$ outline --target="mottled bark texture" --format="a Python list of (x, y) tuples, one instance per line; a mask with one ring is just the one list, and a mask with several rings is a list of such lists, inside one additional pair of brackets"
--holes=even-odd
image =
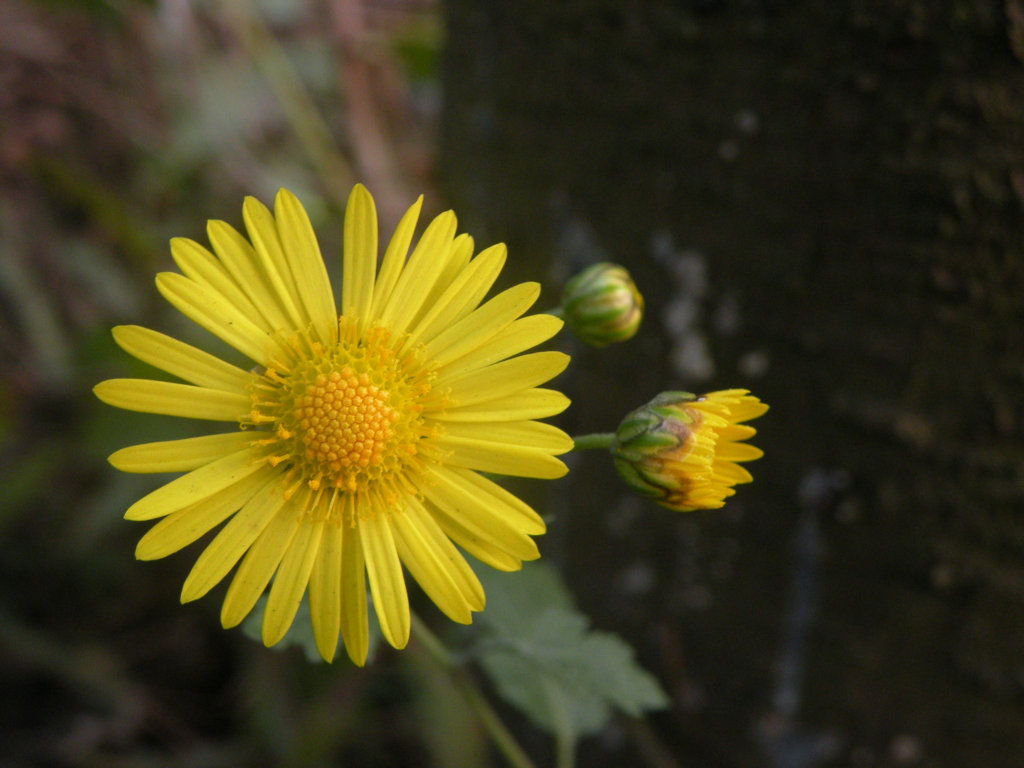
[[(679, 516), (624, 497), (604, 456), (584, 456), (563, 486), (565, 508), (548, 537), (545, 554), (562, 562), (581, 602), (602, 626), (623, 628), (676, 696), (676, 709), (655, 719), (655, 729), (684, 766), (921, 765), (962, 768), (1024, 764), (1024, 69), (1024, 9), (1020, 0), (869, 0), (836, 2), (450, 0), (445, 71), (444, 180), (451, 200), (480, 241), (507, 240), (513, 266), (550, 264), (558, 280), (590, 258), (613, 258), (631, 268), (652, 309), (639, 338), (619, 350), (579, 350), (565, 386), (575, 401), (566, 426), (577, 432), (610, 429), (622, 413), (662, 389), (748, 386), (773, 405), (755, 440), (768, 454), (752, 467), (758, 479), (721, 512)], [(677, 337), (688, 319), (684, 345), (708, 342), (704, 365), (687, 364)]]

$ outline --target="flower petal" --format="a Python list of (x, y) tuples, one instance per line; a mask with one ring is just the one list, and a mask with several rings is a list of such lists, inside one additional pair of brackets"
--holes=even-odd
[(134, 445), (119, 450), (109, 456), (108, 461), (116, 468), (125, 472), (143, 473), (182, 472), (190, 471), (224, 456), (250, 446), (254, 438), (253, 432), (235, 432)]
[(368, 652), (368, 612), (365, 577), (365, 563), (360, 536), (356, 528), (343, 528), (342, 549), (341, 595), (341, 631), (347, 654), (358, 667), (365, 664)]
[(478, 549), (496, 550), (519, 561), (536, 559), (539, 555), (535, 542), (517, 527), (516, 520), (504, 514), (507, 510), (495, 510), (492, 498), (483, 497), (472, 489), (468, 489), (453, 469), (427, 470), (431, 482), (421, 482), (419, 489), (436, 508), (435, 518), (446, 532), (450, 529), (445, 523), (450, 522), (464, 534), (455, 541), (468, 550), (467, 539)]
[(569, 356), (552, 350), (523, 355), (457, 376), (450, 379), (439, 376), (435, 383), (435, 389), (449, 388), (448, 396), (455, 407), (466, 406), (511, 395), (549, 381), (563, 371), (568, 364)]
[(185, 276), (215, 292), (264, 332), (268, 333), (273, 330), (264, 317), (223, 265), (204, 247), (192, 240), (180, 237), (171, 239), (171, 251), (172, 257)]
[(451, 377), (501, 361), (539, 345), (557, 334), (564, 324), (562, 320), (551, 315), (537, 314), (518, 319), (475, 349), (450, 362), (439, 370), (439, 376)]
[(125, 513), (126, 520), (148, 520), (164, 516), (210, 496), (250, 475), (269, 469), (259, 452), (248, 447), (189, 472), (154, 490), (131, 505)]
[(758, 459), (764, 455), (762, 450), (754, 446), (745, 443), (729, 442), (720, 442), (715, 453), (716, 457), (728, 461), (749, 461)]
[(344, 533), (342, 527), (336, 524), (325, 525), (318, 555), (310, 576), (309, 589), (309, 606), (314, 635), (318, 650), (325, 661), (331, 662), (335, 656), (340, 628), (341, 604), (342, 540)]
[(273, 215), (265, 205), (252, 196), (245, 198), (243, 205), (243, 218), (263, 276), (267, 282), (277, 302), (282, 308), (292, 328), (303, 328), (313, 320), (306, 313), (299, 297), (288, 259), (282, 247)]
[(295, 195), (284, 189), (280, 189), (275, 199), (275, 218), (280, 241), (292, 271), (299, 299), (324, 343), (329, 343), (336, 338), (338, 316), (330, 282), (315, 233), (305, 210)]
[(546, 452), (525, 444), (497, 442), (492, 440), (453, 436), (446, 434), (438, 438), (437, 445), (443, 453), (446, 465), (502, 475), (548, 479), (554, 479), (564, 476), (568, 470), (564, 463)]
[(502, 292), (432, 339), (425, 346), (425, 353), (437, 366), (443, 366), (476, 349), (491, 339), (531, 307), (540, 294), (540, 285), (532, 282), (519, 284)]
[(368, 517), (359, 519), (357, 526), (365, 558), (368, 578), (374, 606), (384, 638), (395, 648), (404, 648), (408, 641), (410, 626), (409, 606), (405, 582), (388, 519), (382, 510), (373, 509)]
[(422, 194), (402, 217), (386, 249), (374, 286), (372, 306), (367, 319), (371, 322), (379, 317), (390, 297), (404, 267), (405, 261), (422, 205), (423, 199)]
[(279, 484), (282, 471), (264, 476), (265, 481), (262, 486), (236, 514), (231, 518), (200, 555), (187, 577), (183, 586), (180, 599), (183, 604), (201, 597), (222, 580), (286, 504), (286, 500)]
[(458, 273), (436, 300), (428, 303), (429, 308), (412, 329), (404, 347), (408, 349), (417, 342), (429, 340), (475, 308), (490, 289), (501, 270), (507, 255), (504, 245), (498, 245), (484, 251), (467, 266)]
[(197, 540), (236, 512), (246, 503), (266, 484), (266, 476), (254, 474), (208, 497), (168, 515), (151, 527), (137, 544), (135, 555), (138, 560), (153, 560), (162, 558), (180, 550)]
[(452, 469), (449, 476), (453, 483), (461, 486), (465, 493), (473, 495), (482, 501), (493, 514), (498, 516), (516, 530), (529, 535), (543, 535), (546, 531), (546, 524), (539, 514), (520, 498), (492, 480), (474, 471), (462, 469)]
[(456, 622), (467, 625), (473, 620), (471, 611), (484, 609), (483, 588), (469, 564), (433, 518), (416, 499), (409, 499), (404, 512), (392, 516), (391, 523), (399, 558), (433, 602)]
[(206, 287), (176, 273), (165, 272), (158, 275), (156, 279), (157, 288), (164, 298), (183, 314), (256, 362), (266, 366), (269, 362), (270, 352), (277, 345), (267, 334), (218, 294)]
[(210, 220), (207, 225), (207, 235), (214, 250), (219, 258), (240, 288), (264, 318), (266, 326), (273, 331), (283, 330), (292, 326), (269, 284), (266, 276), (262, 274), (254, 249), (241, 233), (225, 222), (217, 220)]
[(569, 406), (570, 400), (559, 391), (541, 388), (534, 388), (508, 396), (472, 405), (428, 412), (429, 417), (441, 422), (497, 422), (544, 418), (559, 414)]
[(315, 522), (303, 521), (283, 557), (268, 598), (264, 612), (262, 626), (262, 640), (267, 647), (272, 646), (282, 639), (291, 625), (310, 580), (310, 575), (318, 554), (325, 524), (323, 520)]
[(390, 324), (394, 333), (406, 332), (412, 322), (419, 314), (427, 297), (436, 283), (447, 262), (457, 224), (454, 214), (450, 211), (439, 215), (430, 223), (414, 249), (399, 277), (395, 286), (381, 312), (380, 318)]
[(448, 558), (453, 554), (461, 559), (457, 552), (443, 551), (438, 547), (435, 539), (423, 531), (407, 509), (392, 515), (391, 525), (398, 554), (402, 562), (430, 599), (452, 620), (466, 625), (472, 622), (472, 610), (452, 572), (452, 563)]
[(355, 184), (348, 199), (344, 218), (343, 253), (342, 310), (345, 317), (366, 319), (373, 300), (374, 281), (377, 268), (378, 242), (378, 225), (375, 205), (372, 196), (362, 184)]
[(302, 493), (284, 504), (275, 516), (258, 536), (243, 558), (228, 588), (221, 610), (221, 622), (224, 629), (236, 626), (249, 614), (273, 577), (291, 543), (303, 525), (298, 518), (299, 499), (305, 500), (307, 494)]
[(135, 325), (114, 326), (112, 333), (116, 343), (127, 352), (142, 361), (193, 384), (219, 390), (245, 392), (251, 379), (251, 374), (204, 351), (159, 332)]
[(133, 411), (208, 420), (236, 422), (252, 409), (248, 396), (235, 392), (231, 392), (183, 384), (145, 379), (111, 379), (99, 383), (92, 389), (97, 398), (111, 406)]

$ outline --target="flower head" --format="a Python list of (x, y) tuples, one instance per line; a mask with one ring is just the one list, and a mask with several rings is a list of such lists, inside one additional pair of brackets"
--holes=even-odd
[(637, 493), (654, 499), (658, 504), (677, 511), (721, 508), (726, 498), (734, 494), (733, 485), (752, 481), (750, 473), (736, 462), (752, 461), (763, 456), (762, 450), (743, 442), (755, 434), (755, 428), (740, 423), (761, 416), (769, 407), (741, 388), (714, 392), (699, 397), (688, 392), (666, 392), (627, 415), (618, 428), (611, 446), (614, 463), (620, 475)]
[(459, 548), (497, 569), (514, 570), (539, 554), (532, 537), (546, 530), (534, 510), (481, 473), (555, 479), (567, 471), (557, 456), (573, 447), (570, 437), (539, 420), (565, 410), (569, 400), (559, 392), (538, 387), (562, 371), (569, 359), (554, 350), (520, 354), (558, 333), (562, 321), (545, 314), (522, 317), (540, 294), (537, 283), (519, 284), (482, 303), (507, 257), (502, 244), (473, 255), (473, 239), (456, 233), (456, 218), (450, 211), (432, 220), (407, 259), (422, 198), (402, 217), (379, 266), (374, 200), (357, 184), (346, 208), (340, 314), (310, 221), (298, 200), (284, 189), (277, 194), (273, 213), (251, 197), (242, 206), (248, 238), (220, 220), (207, 226), (212, 251), (188, 239), (172, 240), (172, 254), (182, 273), (159, 274), (156, 287), (176, 309), (248, 357), (257, 367), (238, 367), (179, 340), (133, 325), (113, 329), (122, 349), (187, 383), (134, 379), (105, 380), (94, 388), (100, 400), (125, 409), (233, 423), (235, 430), (201, 437), (131, 446), (111, 455), (112, 465), (127, 472), (187, 472), (134, 503), (124, 516), (131, 520), (161, 520), (140, 539), (136, 556), (148, 560), (170, 555), (220, 526), (185, 580), (181, 601), (199, 599), (236, 567), (220, 613), (225, 628), (239, 624), (271, 584), (261, 629), (268, 647), (283, 638), (306, 591), (318, 649), (331, 661), (340, 632), (352, 661), (364, 664), (368, 641), (366, 581), (386, 641), (401, 649), (409, 637), (410, 616), (403, 566), (445, 614), (463, 624), (484, 607), (484, 591)]
[(562, 294), (562, 307), (567, 324), (580, 339), (590, 346), (601, 347), (628, 340), (635, 335), (641, 324), (644, 306), (643, 298), (626, 269), (616, 264), (601, 262), (585, 269), (567, 282)]

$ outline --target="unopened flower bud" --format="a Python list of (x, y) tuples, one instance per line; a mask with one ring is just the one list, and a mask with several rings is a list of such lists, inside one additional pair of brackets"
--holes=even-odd
[(733, 485), (752, 481), (752, 476), (737, 463), (757, 459), (763, 455), (761, 450), (742, 441), (754, 436), (755, 428), (740, 423), (761, 416), (769, 407), (741, 388), (714, 392), (700, 396), (685, 392), (665, 392), (627, 415), (618, 428), (610, 448), (616, 468), (623, 480), (638, 494), (651, 498), (662, 506), (679, 511), (721, 508), (727, 497), (734, 494)]
[(602, 262), (588, 267), (567, 282), (562, 295), (562, 307), (567, 325), (582, 341), (591, 346), (600, 347), (627, 340), (637, 333), (643, 314), (643, 298), (626, 269), (616, 264)]

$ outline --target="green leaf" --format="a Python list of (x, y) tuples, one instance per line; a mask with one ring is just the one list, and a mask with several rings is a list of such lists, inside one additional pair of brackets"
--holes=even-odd
[(484, 633), (475, 655), (500, 694), (540, 727), (562, 737), (590, 735), (601, 731), (616, 709), (634, 717), (668, 705), (668, 699), (654, 677), (637, 665), (632, 648), (615, 634), (590, 630), (588, 619), (573, 606), (570, 596), (554, 570), (541, 563), (531, 563), (514, 575), (483, 570), (479, 574), (488, 597), (486, 610), (481, 614), (480, 624)]

